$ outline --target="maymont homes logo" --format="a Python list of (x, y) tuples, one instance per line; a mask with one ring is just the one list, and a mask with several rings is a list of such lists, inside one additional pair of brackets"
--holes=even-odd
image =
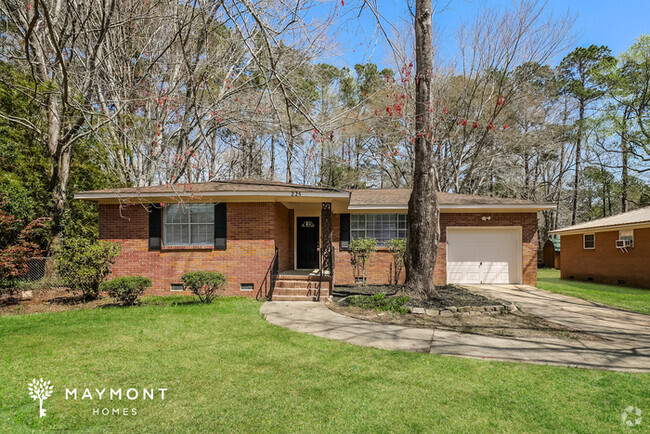
[[(132, 388), (104, 388), (100, 389), (96, 388), (65, 388), (65, 400), (84, 401), (88, 402), (107, 401), (144, 401), (165, 400), (165, 393), (168, 388), (144, 388), (140, 389)], [(46, 417), (46, 409), (43, 408), (43, 401), (49, 398), (52, 394), (54, 389), (50, 382), (41, 378), (38, 380), (34, 379), (28, 384), (29, 396), (35, 400), (39, 400), (39, 418)], [(93, 415), (104, 416), (133, 416), (137, 415), (137, 408), (133, 406), (126, 407), (120, 404), (118, 407), (100, 405), (91, 409)]]
[(43, 408), (43, 401), (50, 397), (53, 391), (53, 386), (51, 385), (51, 381), (44, 381), (42, 377), (39, 380), (33, 379), (31, 383), (29, 383), (28, 388), (30, 397), (35, 400), (39, 399), (39, 418), (46, 417), (46, 409)]

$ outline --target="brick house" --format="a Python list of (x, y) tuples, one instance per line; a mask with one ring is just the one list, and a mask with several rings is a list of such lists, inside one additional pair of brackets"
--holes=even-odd
[[(150, 294), (184, 293), (180, 276), (189, 271), (206, 270), (223, 272), (228, 278), (226, 294), (263, 297), (272, 296), (276, 300), (314, 299), (331, 294), (332, 285), (351, 285), (357, 280), (347, 249), (349, 241), (364, 236), (378, 239), (378, 251), (368, 264), (366, 274), (368, 283), (388, 283), (393, 261), (384, 244), (392, 238), (405, 238), (409, 189), (388, 189), (344, 190), (278, 182), (241, 180), (237, 181), (220, 181), (183, 185), (116, 189), (80, 192), (74, 198), (97, 202), (99, 206), (99, 233), (101, 239), (119, 243), (123, 247), (112, 272), (114, 276), (142, 275), (153, 279)], [(519, 283), (535, 285), (537, 270), (537, 212), (553, 206), (524, 200), (441, 193), (439, 197), (441, 235), (434, 279), (435, 284), (456, 283)]]
[(560, 236), (562, 252), (561, 269), (561, 278), (650, 288), (650, 207), (640, 209), (563, 228), (552, 232)]

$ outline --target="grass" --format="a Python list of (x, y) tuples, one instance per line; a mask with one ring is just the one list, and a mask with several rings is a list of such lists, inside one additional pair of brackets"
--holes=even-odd
[[(259, 313), (260, 301), (238, 298), (220, 299), (207, 306), (176, 297), (148, 299), (143, 306), (103, 308), (53, 313), (0, 317), (0, 431), (57, 430), (112, 431), (324, 431), (333, 432), (404, 431), (541, 432), (603, 432), (624, 431), (620, 413), (631, 404), (650, 414), (650, 375), (486, 361), (359, 347), (286, 330), (266, 323)], [(168, 388), (164, 400), (113, 401), (80, 399), (84, 388)], [(28, 397), (27, 383), (34, 377), (53, 381), (54, 394), (43, 403), (48, 416), (38, 419), (38, 403)], [(137, 416), (93, 415), (93, 409), (134, 408)], [(79, 400), (65, 399), (65, 388), (78, 388)]]
[(650, 314), (650, 290), (597, 283), (564, 280), (560, 279), (560, 270), (541, 268), (538, 271), (537, 286), (542, 289), (561, 294), (576, 297), (603, 304), (646, 314)]

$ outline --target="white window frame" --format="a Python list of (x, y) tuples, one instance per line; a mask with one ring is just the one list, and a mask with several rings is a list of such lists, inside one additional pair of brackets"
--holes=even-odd
[[(595, 234), (596, 233), (585, 233), (587, 234), (583, 234), (583, 249), (586, 250), (594, 250), (596, 245)], [(587, 235), (588, 236), (593, 236), (593, 246), (591, 247), (586, 247), (586, 243), (585, 245)]]
[(631, 244), (630, 248), (634, 246), (634, 229), (628, 229), (626, 230), (619, 230), (618, 233), (618, 239), (622, 240), (627, 239), (631, 240)]
[[(162, 228), (163, 234), (163, 246), (176, 247), (186, 246), (190, 247), (194, 246), (197, 247), (214, 246), (214, 212), (209, 214), (211, 221), (198, 223), (192, 223), (191, 218), (191, 208), (194, 206), (204, 206), (208, 205), (213, 207), (213, 204), (168, 204), (164, 207)], [(167, 238), (169, 226), (181, 226), (186, 224), (188, 228), (188, 243), (170, 243)], [(192, 243), (192, 228), (198, 225), (211, 225), (212, 236), (204, 242), (198, 243)], [(180, 207), (183, 215), (187, 218), (187, 221), (171, 223), (166, 221), (168, 212), (175, 207)]]
[[(362, 213), (358, 214), (350, 214), (350, 240), (365, 238), (373, 238), (377, 239), (379, 247), (385, 247), (385, 242), (381, 241), (374, 236), (374, 227), (369, 227), (368, 224), (369, 217), (372, 217), (373, 221), (378, 217), (395, 216), (395, 221), (396, 225), (394, 229), (389, 230), (395, 230), (396, 234), (395, 238), (406, 239), (407, 235), (407, 228), (406, 224), (407, 214), (397, 213), (393, 213), (365, 214)], [(357, 225), (357, 219), (364, 215), (364, 222), (365, 224), (363, 228)], [(400, 228), (400, 222), (403, 218), (404, 228)], [(363, 232), (363, 236), (357, 235), (361, 232)], [(371, 234), (369, 237), (369, 231)], [(404, 236), (400, 236), (401, 233)]]

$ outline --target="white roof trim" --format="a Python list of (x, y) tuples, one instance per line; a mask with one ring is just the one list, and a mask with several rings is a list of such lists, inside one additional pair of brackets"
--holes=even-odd
[(622, 229), (639, 229), (646, 228), (650, 227), (650, 220), (645, 222), (629, 223), (612, 225), (606, 226), (590, 227), (581, 229), (559, 229), (549, 232), (550, 234), (567, 235), (572, 235), (588, 233), (604, 232), (615, 231)]
[(151, 192), (121, 194), (113, 192), (83, 193), (78, 193), (74, 195), (74, 199), (119, 199), (157, 197), (177, 196), (185, 197), (193, 195), (201, 197), (246, 196), (269, 196), (292, 197), (315, 197), (338, 198), (349, 198), (349, 192), (310, 192), (298, 190), (290, 191), (251, 191), (237, 192), (233, 191), (217, 192), (196, 192), (190, 191), (176, 192), (172, 190), (164, 193), (160, 192), (151, 193)]

